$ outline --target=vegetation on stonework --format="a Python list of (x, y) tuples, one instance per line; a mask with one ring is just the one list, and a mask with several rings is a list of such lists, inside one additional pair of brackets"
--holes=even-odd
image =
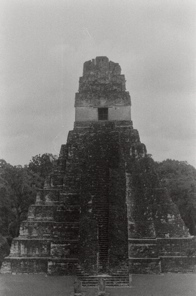
[(56, 166), (57, 164), (57, 156), (56, 156), (52, 154), (46, 153), (42, 155), (40, 155), (40, 154), (33, 157), (28, 166), (28, 169), (32, 172), (39, 175), (40, 178), (42, 178), (42, 182), (44, 182), (44, 180), (52, 171)]
[(56, 156), (49, 154), (43, 154), (34, 156), (28, 165), (23, 166), (13, 166), (4, 160), (0, 160), (0, 230), (2, 235), (8, 238), (10, 244), (12, 239), (13, 238), (19, 235), (19, 229), (21, 222), (27, 218), (28, 209), (31, 204), (34, 203), (37, 189), (43, 187), (44, 180), (47, 175), (51, 173), (53, 169), (56, 165)]
[(0, 269), (2, 264), (2, 263), (5, 257), (8, 256), (10, 252), (10, 248), (8, 242), (5, 237), (2, 236), (1, 231), (0, 232)]
[(137, 193), (138, 197), (144, 196), (143, 200), (138, 199), (138, 203), (139, 202), (145, 203), (146, 197), (148, 200), (148, 204), (153, 203), (153, 188), (166, 188), (168, 193), (172, 200), (177, 206), (179, 210), (181, 216), (183, 220), (191, 235), (196, 235), (196, 169), (184, 161), (180, 161), (168, 159), (164, 161), (160, 162), (155, 162), (149, 154), (145, 157), (141, 157), (131, 164), (131, 168), (132, 178), (133, 185)]
[[(142, 205), (143, 206), (136, 207), (135, 212), (136, 217), (141, 216), (141, 220), (145, 220), (151, 219), (151, 210), (154, 203), (155, 196), (154, 193), (154, 189), (159, 187), (159, 178), (154, 161), (149, 154), (144, 157), (137, 157), (137, 159), (131, 163), (130, 167), (130, 171), (132, 178), (132, 188), (136, 200), (135, 201), (138, 205)], [(141, 235), (143, 230), (141, 228)]]
[[(8, 239), (8, 242), (11, 243), (12, 238), (18, 236), (19, 232), (19, 227), (22, 221), (26, 219), (29, 206), (34, 203), (37, 189), (43, 187), (44, 179), (56, 168), (57, 162), (57, 157), (51, 154), (44, 153), (46, 154), (34, 156), (28, 165), (23, 166), (13, 166), (4, 160), (0, 160), (0, 234)], [(174, 203), (178, 206), (181, 216), (192, 235), (196, 235), (196, 169), (186, 162), (168, 159), (161, 162), (155, 162), (149, 154), (145, 157), (141, 157), (137, 162), (132, 162), (130, 169), (133, 174), (133, 186), (139, 190), (138, 194), (141, 194), (147, 197), (153, 195), (148, 191), (159, 186), (166, 188)]]
[(182, 218), (185, 224), (189, 230), (190, 234), (196, 235), (196, 169), (184, 161), (180, 161), (168, 159), (161, 162), (156, 162), (156, 167), (162, 187), (166, 187), (173, 201), (178, 207)]
[(132, 164), (133, 168), (132, 170), (134, 187), (138, 188), (144, 192), (148, 188), (154, 188), (158, 187), (159, 181), (159, 177), (157, 172), (156, 169), (154, 160), (152, 159), (150, 155), (145, 156), (147, 157), (142, 157)]

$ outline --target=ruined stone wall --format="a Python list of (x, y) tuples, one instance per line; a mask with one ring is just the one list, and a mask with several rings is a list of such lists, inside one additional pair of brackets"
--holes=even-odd
[[(131, 210), (130, 211), (130, 222), (129, 236), (135, 238), (172, 237), (186, 237), (189, 235), (183, 221), (180, 216), (177, 206), (172, 201), (165, 188), (161, 188), (159, 182), (159, 177), (155, 169), (154, 161), (148, 156), (141, 154), (139, 155), (140, 151), (134, 156), (131, 150), (132, 155), (127, 158), (127, 185), (129, 189), (129, 197)], [(137, 152), (142, 148), (142, 144), (138, 144)]]
[(127, 165), (126, 176), (127, 196), (129, 228), (129, 271), (132, 273), (146, 273), (175, 272), (185, 272), (194, 270), (195, 262), (195, 257), (190, 258), (186, 254), (186, 250), (192, 250), (196, 247), (195, 242), (190, 236), (180, 215), (177, 207), (172, 201), (165, 188), (161, 188), (159, 182), (159, 177), (156, 172), (153, 160), (142, 152), (142, 144), (139, 142), (132, 146), (130, 156), (126, 156)]
[[(120, 266), (127, 265), (128, 259), (128, 240), (126, 204), (126, 193), (125, 164), (120, 145), (119, 130), (123, 131), (123, 127), (116, 127), (115, 122), (107, 122), (100, 124), (92, 124), (86, 128), (82, 126), (75, 128), (73, 132), (69, 135), (67, 144), (68, 152), (66, 175), (64, 179), (64, 190), (80, 191), (80, 222), (79, 233), (80, 241), (79, 246), (80, 262), (83, 268), (94, 274), (101, 272), (115, 271), (121, 268)], [(131, 125), (127, 126), (125, 121), (125, 129), (132, 129)], [(75, 181), (78, 175), (78, 183)]]
[[(108, 108), (108, 119), (109, 121), (118, 120), (130, 120), (131, 116), (131, 108), (128, 106), (113, 106)], [(88, 121), (86, 120), (93, 121), (98, 121), (98, 108), (92, 107), (86, 107), (80, 106), (82, 107), (76, 107), (75, 116), (75, 120), (78, 121)], [(102, 107), (107, 107), (109, 106), (105, 103), (100, 106)]]
[[(76, 184), (79, 192), (81, 209), (80, 216), (80, 263), (83, 269), (93, 274), (105, 271), (115, 272), (126, 266), (128, 259), (128, 248), (131, 260), (130, 267), (130, 272), (160, 272), (167, 269), (167, 261), (169, 267), (171, 259), (165, 258), (160, 248), (161, 244), (166, 245), (165, 239), (188, 238), (188, 233), (177, 208), (173, 203), (165, 190), (160, 188), (158, 176), (156, 172), (153, 160), (148, 156), (145, 145), (141, 143), (138, 132), (132, 128), (131, 121), (115, 122), (93, 123), (84, 122), (76, 123), (74, 130), (70, 133), (67, 145), (70, 149), (67, 171), (68, 176), (64, 180), (77, 177), (79, 182), (73, 181), (67, 182), (64, 186), (71, 190), (69, 184)], [(177, 243), (170, 241), (174, 245), (177, 249)]]
[[(119, 65), (110, 61), (105, 57), (99, 57), (84, 64), (83, 74), (79, 82), (79, 91), (75, 96), (76, 118), (73, 130), (68, 133), (67, 145), (62, 145), (56, 170), (45, 181), (44, 189), (39, 192), (36, 199), (36, 203), (29, 208), (28, 219), (22, 223), (20, 230), (20, 237), (12, 242), (11, 256), (4, 263), (5, 271), (24, 272), (28, 269), (34, 272), (47, 272), (51, 274), (71, 274), (77, 272), (86, 284), (90, 281), (97, 284), (97, 275), (106, 273), (110, 276), (105, 281), (111, 285), (122, 285), (130, 283), (128, 273), (157, 273), (171, 271), (193, 271), (196, 263), (195, 251), (196, 241), (190, 237), (177, 208), (173, 203), (166, 190), (160, 187), (159, 178), (156, 172), (153, 159), (147, 155), (146, 146), (140, 142), (138, 131), (133, 129), (130, 112), (131, 101), (129, 93), (125, 90), (125, 78)], [(108, 120), (98, 120), (98, 108), (108, 108)]]
[(131, 110), (130, 108), (131, 102), (129, 93), (125, 89), (125, 79), (124, 75), (121, 75), (121, 71), (120, 66), (116, 63), (109, 61), (107, 57), (98, 57), (94, 60), (84, 63), (83, 75), (80, 79), (79, 84), (79, 91), (75, 97), (75, 107), (76, 111), (75, 116), (75, 121), (98, 121), (98, 108), (108, 108), (108, 120), (131, 120)]

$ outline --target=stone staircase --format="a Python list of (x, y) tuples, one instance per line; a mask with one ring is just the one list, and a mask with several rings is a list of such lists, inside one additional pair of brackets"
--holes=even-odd
[(96, 286), (98, 285), (101, 278), (105, 280), (106, 287), (107, 286), (111, 286), (109, 287), (118, 286), (125, 286), (125, 287), (130, 285), (130, 278), (128, 270), (128, 266), (126, 267), (120, 269), (122, 270), (119, 270), (113, 273), (108, 274), (106, 273), (102, 273), (95, 275), (91, 275), (82, 271), (78, 266), (77, 271), (77, 275), (82, 284), (82, 286), (92, 286), (90, 287)]
[(79, 211), (78, 198), (77, 194), (64, 193), (59, 189), (51, 189), (53, 188), (40, 190), (37, 195), (35, 204), (30, 206), (27, 220), (22, 222), (20, 228), (20, 235), (13, 240), (9, 256), (5, 258), (1, 269), (1, 273), (46, 273), (52, 275), (68, 275), (75, 274), (75, 272), (78, 260), (78, 241), (79, 219)]

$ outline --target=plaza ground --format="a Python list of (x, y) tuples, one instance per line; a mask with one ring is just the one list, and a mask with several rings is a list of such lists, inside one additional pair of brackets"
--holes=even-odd
[[(105, 289), (110, 293), (111, 296), (196, 296), (196, 274), (178, 274), (166, 273), (168, 274), (156, 275), (133, 275), (131, 287), (117, 288), (109, 288)], [(35, 275), (18, 275), (0, 274), (0, 296), (70, 296), (73, 291), (73, 287), (74, 277), (56, 276), (47, 276), (43, 274)], [(86, 296), (95, 296), (96, 294), (97, 288), (83, 288), (83, 291), (86, 292)]]

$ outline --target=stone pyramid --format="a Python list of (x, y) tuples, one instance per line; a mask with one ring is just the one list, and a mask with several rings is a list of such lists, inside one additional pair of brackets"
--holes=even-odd
[(145, 145), (140, 142), (138, 131), (133, 128), (131, 117), (131, 98), (125, 86), (125, 78), (118, 63), (111, 62), (107, 57), (99, 57), (84, 63), (83, 74), (79, 81), (79, 89), (75, 97), (75, 118), (74, 129), (68, 133), (67, 145), (62, 145), (58, 162), (58, 169), (46, 179), (44, 188), (38, 192), (35, 205), (30, 206), (27, 221), (23, 222), (20, 228), (20, 236), (13, 240), (10, 256), (4, 260), (1, 273), (38, 273), (42, 272), (50, 274), (78, 275), (84, 285), (96, 285), (100, 278), (104, 278), (108, 286), (129, 285), (129, 275), (136, 273), (150, 273), (194, 271), (196, 258), (187, 255), (196, 247), (195, 239), (190, 236), (181, 218), (178, 210), (165, 189), (160, 187), (159, 180), (151, 158), (147, 153)]

